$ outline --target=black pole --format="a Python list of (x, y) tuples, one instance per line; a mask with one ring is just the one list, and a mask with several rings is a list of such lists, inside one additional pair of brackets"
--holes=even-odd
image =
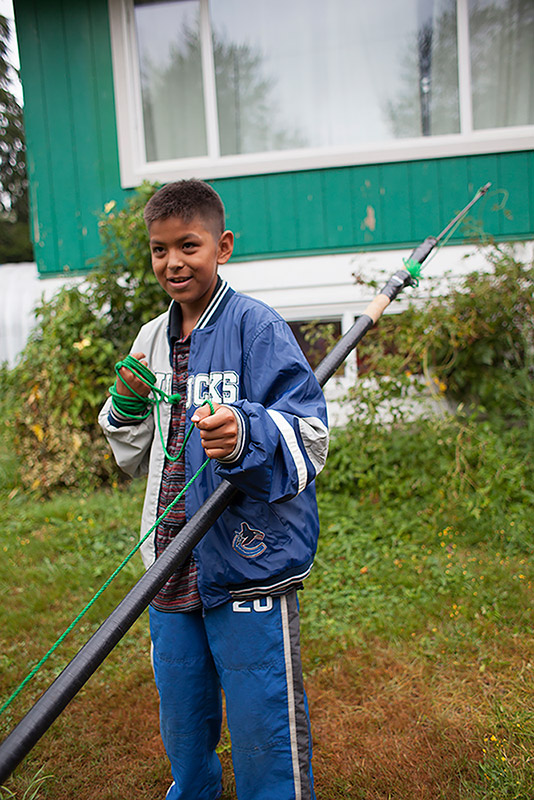
[(320, 363), (314, 373), (322, 388), (334, 374), (348, 356), (382, 314), (385, 309), (400, 293), (407, 286), (413, 285), (413, 280), (410, 274), (404, 270), (399, 270), (391, 277), (381, 291), (367, 307), (362, 315), (358, 317), (353, 325), (349, 330), (336, 344)]

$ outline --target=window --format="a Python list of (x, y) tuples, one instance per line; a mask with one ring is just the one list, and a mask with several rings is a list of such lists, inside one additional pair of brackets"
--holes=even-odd
[(474, 129), (483, 129), (534, 124), (534, 33), (534, 3), (530, 0), (469, 0), (470, 59), (472, 82), (473, 125)]
[[(299, 345), (312, 369), (316, 368), (340, 338), (342, 334), (342, 327), (341, 320), (334, 319), (328, 320), (305, 320), (289, 321), (288, 323)], [(344, 363), (336, 374), (340, 375), (344, 374)]]
[(124, 185), (133, 185), (145, 178), (165, 180), (192, 175), (209, 178), (262, 172), (531, 147), (534, 127), (534, 5), (530, 0), (345, 0), (109, 0), (121, 166)]

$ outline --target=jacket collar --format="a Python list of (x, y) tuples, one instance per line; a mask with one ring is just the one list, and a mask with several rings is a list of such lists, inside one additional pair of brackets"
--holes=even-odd
[(195, 325), (195, 330), (200, 330), (210, 325), (214, 324), (221, 314), (229, 299), (235, 292), (225, 280), (223, 280), (219, 275), (214, 293), (207, 307)]
[[(218, 276), (216, 286), (212, 297), (208, 305), (197, 322), (194, 330), (200, 330), (215, 323), (221, 314), (229, 299), (235, 292), (225, 280)], [(169, 309), (168, 338), (171, 344), (176, 340), (181, 339), (182, 320), (181, 309), (179, 303), (172, 301)]]

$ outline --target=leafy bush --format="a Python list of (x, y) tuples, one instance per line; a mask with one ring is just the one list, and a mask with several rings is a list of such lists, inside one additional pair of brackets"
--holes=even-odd
[(498, 409), (499, 413), (518, 418), (533, 409), (534, 349), (534, 264), (524, 264), (515, 258), (511, 250), (494, 248), (488, 256), (493, 269), (486, 273), (474, 272), (467, 276), (458, 289), (453, 289), (447, 297), (433, 303), (425, 310), (425, 322), (430, 331), (428, 342), (428, 360), (446, 383), (449, 391), (455, 398), (482, 404), (489, 410)]
[(169, 300), (153, 276), (149, 247), (149, 240), (142, 213), (147, 201), (159, 187), (146, 182), (129, 198), (124, 209), (117, 211), (114, 202), (108, 204), (99, 224), (102, 247), (102, 254), (93, 261), (94, 270), (89, 274), (88, 287), (96, 313), (105, 315), (107, 323), (107, 335), (119, 353), (127, 351), (140, 327), (165, 309)]
[(14, 434), (15, 447), (22, 460), (21, 480), (25, 486), (43, 492), (62, 486), (91, 487), (117, 474), (97, 421), (97, 415), (113, 377), (113, 366), (116, 360), (126, 353), (141, 324), (162, 311), (167, 305), (166, 298), (153, 278), (142, 209), (156, 187), (145, 184), (129, 198), (124, 209), (117, 212), (113, 203), (108, 204), (100, 223), (103, 252), (83, 286), (63, 289), (56, 297), (37, 308), (39, 324), (31, 335), (20, 363), (9, 376), (3, 376), (7, 396), (16, 397), (9, 412), (4, 414)]
[[(456, 526), (477, 541), (491, 541), (505, 526), (510, 515), (516, 520), (517, 548), (527, 547), (530, 555), (534, 550), (531, 531), (531, 510), (534, 497), (534, 459), (530, 440), (521, 428), (504, 426), (497, 421), (480, 421), (476, 414), (466, 414), (461, 410), (456, 416), (432, 417), (389, 425), (363, 424), (356, 420), (333, 434), (327, 464), (316, 482), (323, 501), (325, 494), (346, 498), (348, 506), (352, 503), (350, 517), (354, 528), (360, 527), (370, 538), (402, 534), (403, 530), (399, 523), (399, 507), (405, 521), (404, 533), (412, 537), (424, 539), (429, 527), (438, 530), (448, 526)], [(388, 531), (394, 518), (396, 531)]]
[(96, 415), (110, 381), (110, 370), (113, 364), (114, 346), (107, 338), (105, 317), (97, 316), (89, 295), (76, 287), (62, 290), (56, 298), (39, 308), (40, 325), (28, 342), (21, 364), (14, 370), (13, 380), (20, 391), (20, 400), (14, 411), (13, 418), (17, 449), (25, 465), (21, 477), (24, 484), (34, 489), (47, 490), (57, 486), (88, 485), (110, 476), (111, 464), (106, 445), (96, 428)]
[[(421, 306), (413, 304), (402, 315), (386, 316), (367, 336), (359, 347), (359, 356), (364, 373), (380, 382), (359, 381), (351, 395), (360, 413), (365, 412), (373, 418), (381, 401), (405, 398), (409, 392), (426, 386), (457, 401), (485, 407), (485, 411), (525, 423), (532, 419), (534, 404), (534, 264), (524, 264), (515, 257), (512, 250), (494, 247), (488, 253), (488, 271), (470, 273), (456, 285), (450, 285), (446, 293), (433, 298)], [(422, 376), (423, 380), (414, 380), (414, 376)]]

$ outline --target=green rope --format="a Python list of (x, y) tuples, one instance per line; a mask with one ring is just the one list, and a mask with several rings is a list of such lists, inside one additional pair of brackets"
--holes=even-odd
[[(207, 458), (201, 466), (146, 533), (132, 549), (111, 575), (41, 659), (13, 692), (0, 708), (0, 715), (3, 713), (60, 645), (80, 620), (94, 604), (119, 573), (135, 554), (150, 535), (167, 515), (205, 468), (211, 459)], [(159, 407), (160, 397), (165, 397), (170, 402), (177, 402), (181, 395), (168, 395), (153, 385), (152, 390), (156, 389), (156, 400), (151, 402), (151, 406), (155, 405), (157, 411), (158, 425), (162, 444), (166, 457), (175, 462), (181, 455), (186, 444), (195, 426), (191, 426), (176, 457), (168, 455), (163, 440), (163, 435), (159, 419)], [(155, 377), (149, 369), (129, 355), (123, 362), (119, 362), (116, 366), (117, 374), (121, 366), (126, 366), (140, 376), (139, 365), (146, 371), (141, 380), (151, 381), (151, 376)], [(212, 400), (206, 399), (202, 405), (209, 405), (211, 414), (215, 413)]]
[[(150, 369), (132, 355), (129, 355), (115, 364), (116, 382), (109, 390), (114, 406), (121, 415), (136, 420), (143, 420), (150, 416), (153, 406), (157, 405), (162, 401), (169, 403), (177, 403), (181, 398), (181, 394), (167, 394), (160, 388), (156, 386), (156, 377)], [(120, 372), (121, 368), (126, 368), (133, 372), (139, 380), (149, 388), (154, 396), (153, 398), (139, 394), (125, 381)], [(127, 396), (119, 393), (117, 387), (118, 380), (132, 392), (133, 396)]]
[(418, 286), (422, 271), (422, 264), (409, 258), (404, 258), (403, 263), (406, 269), (412, 277), (414, 285)]
[[(176, 462), (181, 457), (188, 440), (192, 433), (194, 426), (191, 426), (184, 439), (180, 450), (176, 456), (172, 456), (166, 449), (161, 422), (160, 407), (161, 401), (171, 404), (180, 402), (181, 397), (180, 393), (168, 394), (156, 385), (156, 377), (150, 369), (132, 355), (128, 355), (122, 360), (116, 363), (115, 370), (117, 376), (115, 384), (108, 389), (114, 406), (119, 413), (126, 418), (141, 421), (148, 418), (155, 407), (157, 426), (164, 454), (169, 461)], [(134, 373), (139, 380), (149, 387), (154, 397), (140, 395), (125, 381), (119, 371), (125, 367)], [(120, 393), (117, 388), (117, 381), (119, 381), (129, 389), (133, 396), (127, 396)], [(202, 405), (209, 404), (212, 415), (214, 410), (211, 400), (207, 399)]]

